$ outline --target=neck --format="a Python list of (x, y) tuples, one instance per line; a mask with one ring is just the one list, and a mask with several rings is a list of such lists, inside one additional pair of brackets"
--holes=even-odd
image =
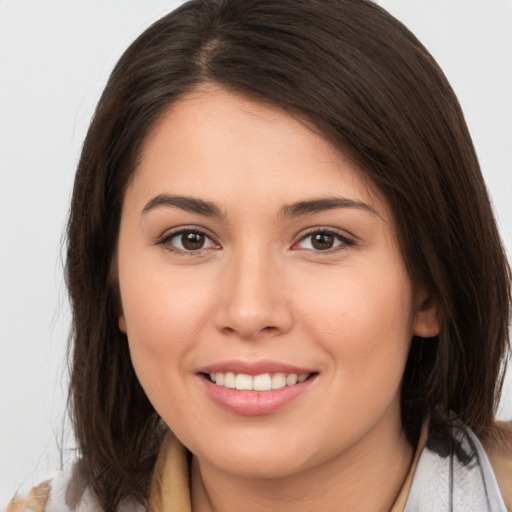
[(354, 446), (320, 465), (302, 470), (290, 475), (272, 479), (243, 477), (226, 472), (194, 457), (192, 464), (192, 510), (199, 512), (224, 512), (236, 510), (243, 510), (247, 512), (282, 511), (284, 506), (289, 507), (292, 503), (294, 512), (304, 512), (314, 510), (321, 510), (325, 512), (383, 512), (391, 509), (405, 480), (412, 460), (413, 451), (402, 430), (394, 435), (383, 436), (383, 432), (370, 432)]

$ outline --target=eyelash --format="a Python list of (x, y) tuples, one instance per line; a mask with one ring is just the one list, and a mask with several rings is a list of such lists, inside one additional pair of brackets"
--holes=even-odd
[(318, 254), (332, 254), (332, 253), (344, 250), (356, 244), (354, 240), (350, 238), (346, 235), (339, 232), (331, 228), (326, 228), (318, 227), (311, 230), (302, 236), (299, 241), (295, 243), (293, 247), (308, 239), (315, 235), (325, 235), (334, 237), (335, 243), (340, 242), (333, 247), (322, 250), (313, 248), (311, 249), (305, 249), (307, 250), (311, 250)]
[[(157, 243), (158, 245), (162, 245), (169, 251), (179, 255), (194, 256), (201, 254), (204, 250), (221, 248), (204, 230), (193, 227), (182, 227), (163, 236)], [(213, 247), (201, 247), (196, 250), (187, 250), (181, 249), (174, 244), (171, 243), (171, 240), (185, 234), (193, 234), (205, 236), (205, 239), (209, 240)]]
[[(205, 231), (194, 227), (183, 227), (167, 234), (157, 241), (157, 244), (163, 246), (169, 251), (179, 255), (196, 256), (200, 254), (205, 250), (221, 248)], [(333, 237), (338, 244), (324, 250), (312, 248), (310, 249), (297, 248), (294, 250), (311, 250), (318, 254), (329, 254), (343, 250), (356, 244), (354, 240), (339, 232), (330, 228), (314, 228), (302, 236), (299, 240), (292, 245), (292, 249), (309, 238), (315, 235), (324, 235)], [(196, 250), (190, 249), (181, 249), (170, 242), (175, 238), (186, 234), (194, 234), (204, 236), (210, 243), (211, 247), (201, 247)]]

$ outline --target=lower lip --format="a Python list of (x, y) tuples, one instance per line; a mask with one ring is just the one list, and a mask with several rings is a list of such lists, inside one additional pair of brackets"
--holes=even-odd
[(233, 389), (217, 385), (201, 374), (201, 379), (209, 395), (218, 405), (231, 412), (241, 415), (253, 416), (270, 414), (284, 407), (307, 391), (311, 385), (316, 379), (317, 375), (313, 375), (303, 382), (290, 386), (286, 386), (279, 389), (264, 391), (250, 391)]

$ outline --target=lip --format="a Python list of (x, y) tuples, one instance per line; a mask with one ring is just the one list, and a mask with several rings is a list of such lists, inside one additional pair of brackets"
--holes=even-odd
[[(241, 361), (225, 361), (203, 367), (198, 373), (198, 377), (208, 396), (218, 405), (226, 410), (239, 415), (254, 416), (271, 414), (283, 408), (307, 392), (317, 379), (318, 374), (315, 370), (294, 366), (273, 361), (247, 362)], [(205, 374), (217, 372), (232, 372), (237, 374), (242, 373), (253, 376), (266, 373), (305, 374), (311, 374), (308, 379), (294, 385), (266, 391), (256, 391), (238, 390), (217, 385), (209, 380)]]
[(265, 360), (255, 362), (251, 361), (232, 360), (230, 361), (224, 361), (216, 363), (201, 368), (197, 371), (200, 373), (232, 372), (238, 374), (242, 373), (252, 376), (268, 373), (274, 374), (274, 373), (297, 374), (297, 375), (304, 374), (318, 373), (315, 369), (295, 366), (285, 363), (275, 361)]

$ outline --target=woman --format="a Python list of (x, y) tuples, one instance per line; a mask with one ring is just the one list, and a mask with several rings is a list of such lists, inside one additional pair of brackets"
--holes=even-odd
[(41, 486), (33, 504), (19, 500), (11, 506), (61, 510), (265, 510), (287, 507), (293, 510), (504, 510), (511, 507), (511, 440), (506, 426), (493, 423), (508, 335), (510, 292), (509, 272), (473, 147), (455, 96), (432, 57), (402, 25), (372, 3), (364, 1), (263, 1), (189, 2), (155, 24), (126, 51), (110, 78), (87, 136), (76, 177), (68, 231), (67, 279), (73, 308), (73, 367), (70, 400), (81, 457), (71, 474)]

